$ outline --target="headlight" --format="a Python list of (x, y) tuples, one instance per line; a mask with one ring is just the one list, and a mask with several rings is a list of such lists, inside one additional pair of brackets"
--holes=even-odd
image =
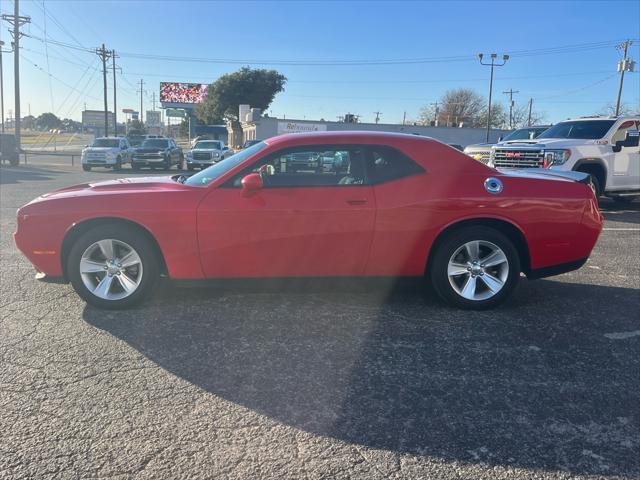
[(570, 157), (571, 151), (567, 149), (560, 150), (544, 150), (544, 162), (543, 167), (548, 168), (554, 165), (561, 165), (565, 163)]
[(217, 158), (221, 155), (217, 152), (215, 152), (213, 156), (216, 158)]

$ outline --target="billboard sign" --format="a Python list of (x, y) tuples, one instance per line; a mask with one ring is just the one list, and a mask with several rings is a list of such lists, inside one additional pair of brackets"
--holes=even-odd
[[(105, 116), (104, 111), (92, 110), (83, 110), (82, 113), (82, 121), (83, 127), (88, 128), (104, 128), (104, 124)], [(114, 125), (114, 115), (112, 112), (108, 112), (108, 126), (111, 130)]]
[(168, 82), (160, 82), (160, 102), (164, 103), (183, 104), (198, 104), (203, 102), (206, 95), (207, 85), (205, 84), (188, 83)]
[(159, 127), (162, 125), (161, 122), (161, 112), (159, 111), (147, 111), (146, 114), (146, 125), (149, 127)]
[(278, 122), (277, 131), (278, 134), (311, 132), (324, 131), (328, 130), (326, 124), (314, 123), (309, 123), (291, 122), (282, 121)]

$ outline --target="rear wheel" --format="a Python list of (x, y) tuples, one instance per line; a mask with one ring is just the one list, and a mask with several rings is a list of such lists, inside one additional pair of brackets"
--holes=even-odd
[(429, 273), (433, 287), (442, 300), (449, 304), (460, 308), (480, 310), (494, 307), (502, 303), (511, 293), (516, 286), (520, 276), (520, 264), (518, 252), (512, 242), (500, 232), (489, 227), (473, 226), (452, 232), (437, 246), (432, 258)]
[(88, 165), (83, 165), (82, 167), (84, 171), (88, 172), (89, 170), (90, 172), (92, 167)]
[(117, 157), (116, 162), (114, 166), (114, 170), (117, 171), (121, 170), (122, 166), (122, 161), (121, 157)]
[(67, 274), (76, 292), (88, 303), (100, 308), (112, 309), (125, 308), (140, 302), (153, 291), (158, 281), (160, 270), (155, 247), (145, 234), (135, 229), (112, 224), (97, 227), (85, 233), (78, 239), (69, 252), (67, 263)]

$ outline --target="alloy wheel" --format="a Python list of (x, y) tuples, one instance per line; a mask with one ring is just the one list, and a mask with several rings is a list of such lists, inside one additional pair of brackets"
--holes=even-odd
[(80, 260), (80, 274), (85, 287), (96, 297), (107, 300), (118, 300), (128, 297), (138, 289), (142, 280), (143, 272), (142, 260), (137, 252), (128, 244), (122, 241), (114, 239), (104, 239), (91, 244), (84, 252)]
[(509, 263), (507, 257), (501, 248), (491, 242), (480, 240), (475, 240), (466, 243), (457, 249), (449, 259), (447, 270), (448, 279), (452, 287), (457, 294), (468, 300), (477, 301), (486, 300), (496, 295), (504, 286), (509, 275)]

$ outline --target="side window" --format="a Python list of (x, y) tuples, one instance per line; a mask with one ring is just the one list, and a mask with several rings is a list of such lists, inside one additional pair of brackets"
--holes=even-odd
[(315, 146), (311, 148), (298, 148), (284, 150), (271, 155), (256, 163), (232, 180), (232, 185), (238, 188), (241, 184), (241, 178), (250, 173), (259, 173), (262, 177), (265, 188), (274, 187), (337, 186), (362, 185), (366, 183), (364, 164), (364, 150), (360, 147), (351, 148), (347, 147)]
[(371, 183), (376, 184), (394, 180), (424, 172), (424, 169), (403, 153), (392, 147), (373, 145), (369, 147), (369, 153), (367, 157), (367, 172), (370, 179)]
[(637, 128), (636, 122), (629, 120), (631, 121), (626, 121), (622, 123), (612, 138), (611, 144), (615, 145), (617, 141), (625, 140), (627, 131), (632, 130), (636, 130)]

